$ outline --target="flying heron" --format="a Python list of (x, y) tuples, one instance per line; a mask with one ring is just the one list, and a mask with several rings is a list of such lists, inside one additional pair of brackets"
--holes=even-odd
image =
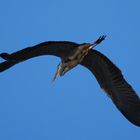
[(57, 77), (58, 75), (62, 76), (71, 69), (79, 64), (80, 64), (88, 68), (95, 76), (100, 86), (107, 94), (122, 114), (132, 123), (137, 126), (140, 126), (140, 100), (138, 96), (134, 90), (131, 86), (124, 78), (120, 70), (105, 56), (101, 53), (94, 49), (93, 48), (104, 40), (106, 36), (102, 36), (93, 43), (86, 43), (80, 44), (72, 42), (64, 41), (50, 41), (41, 43), (32, 47), (29, 47), (16, 52), (10, 54), (6, 53), (1, 53), (0, 56), (2, 58), (6, 61), (0, 63), (0, 72), (2, 72), (19, 63), (28, 59), (39, 56), (44, 55), (53, 55), (57, 56), (61, 58), (61, 62), (58, 66), (56, 73), (53, 79), (53, 82)]

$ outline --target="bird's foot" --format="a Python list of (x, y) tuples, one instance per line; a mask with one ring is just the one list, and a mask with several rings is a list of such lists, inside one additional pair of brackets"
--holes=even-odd
[(100, 36), (94, 43), (95, 44), (100, 44), (104, 39), (105, 41), (106, 35), (102, 35), (104, 36)]

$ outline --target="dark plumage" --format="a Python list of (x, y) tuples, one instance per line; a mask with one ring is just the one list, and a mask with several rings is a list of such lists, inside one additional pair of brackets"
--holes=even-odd
[[(95, 76), (100, 86), (109, 96), (115, 105), (120, 111), (129, 121), (138, 126), (140, 126), (140, 100), (138, 96), (136, 94), (134, 90), (127, 82), (124, 78), (120, 70), (105, 56), (96, 50), (90, 49), (88, 52), (80, 62), (80, 64), (88, 68)], [(7, 69), (8, 69), (16, 64), (31, 58), (43, 55), (53, 55), (57, 56), (61, 58), (62, 62), (65, 61), (66, 64), (68, 60), (69, 61), (73, 61), (74, 60), (69, 60), (70, 56), (70, 54), (73, 54), (76, 50), (80, 49), (77, 47), (85, 45), (94, 45), (88, 43), (82, 44), (78, 44), (73, 42), (63, 41), (51, 41), (47, 42), (41, 43), (32, 47), (29, 47), (21, 50), (14, 53), (9, 54), (7, 53), (1, 53), (0, 56), (7, 61), (0, 63), (0, 72), (2, 72)], [(100, 38), (95, 43), (99, 44), (101, 39), (103, 40), (103, 38)]]

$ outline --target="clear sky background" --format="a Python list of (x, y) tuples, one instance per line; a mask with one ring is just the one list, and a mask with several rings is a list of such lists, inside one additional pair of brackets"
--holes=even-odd
[[(101, 140), (121, 140), (125, 139), (130, 140), (136, 140), (140, 139), (140, 128), (135, 126), (126, 120), (122, 115), (115, 107), (112, 102), (101, 90), (94, 76), (85, 68), (81, 66), (78, 66), (61, 78), (58, 78), (54, 85), (50, 83), (53, 77), (60, 59), (53, 56), (44, 56), (36, 58), (30, 60), (17, 65), (10, 69), (0, 74), (0, 140), (94, 140), (92, 139)], [(111, 59), (122, 71), (125, 77), (134, 88), (140, 97), (140, 78), (139, 74), (140, 70), (140, 1), (138, 0), (54, 0), (0, 0), (0, 52), (13, 52), (26, 47), (31, 46), (44, 41), (55, 40), (62, 40), (74, 41), (79, 43), (88, 42), (92, 42), (101, 35), (106, 34), (107, 36), (106, 40), (100, 45), (96, 49), (100, 51)]]

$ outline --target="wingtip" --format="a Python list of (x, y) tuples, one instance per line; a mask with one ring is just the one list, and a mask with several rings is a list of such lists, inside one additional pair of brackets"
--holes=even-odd
[(10, 60), (8, 59), (10, 55), (7, 53), (0, 53), (0, 57), (5, 60)]

